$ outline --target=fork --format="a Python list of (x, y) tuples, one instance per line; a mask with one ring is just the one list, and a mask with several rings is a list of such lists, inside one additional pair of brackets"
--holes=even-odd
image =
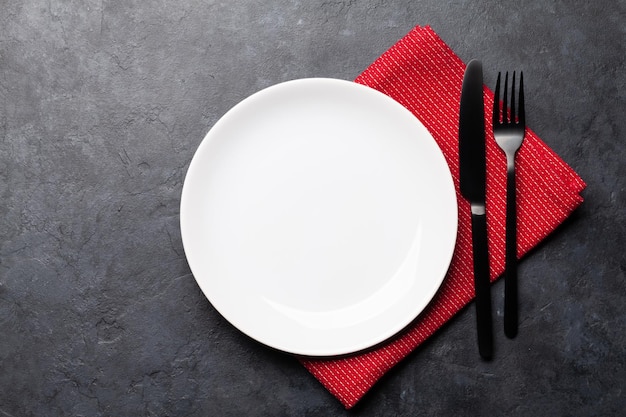
[(523, 141), (525, 133), (525, 117), (523, 83), (523, 73), (520, 71), (520, 79), (518, 105), (518, 111), (516, 115), (515, 96), (515, 72), (513, 72), (511, 89), (510, 112), (507, 111), (508, 73), (507, 71), (505, 76), (502, 109), (500, 105), (500, 85), (501, 73), (498, 74), (494, 95), (493, 118), (493, 131), (496, 142), (506, 155), (507, 165), (506, 229), (505, 266), (504, 313), (504, 332), (507, 337), (513, 338), (517, 335), (518, 325), (517, 260), (516, 194), (515, 165), (515, 156)]

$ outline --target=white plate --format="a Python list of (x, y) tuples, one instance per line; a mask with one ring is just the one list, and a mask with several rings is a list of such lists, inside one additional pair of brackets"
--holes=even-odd
[(438, 146), (423, 125), (405, 108), (382, 93), (356, 83), (332, 79), (314, 78), (285, 82), (260, 91), (239, 103), (218, 121), (203, 140), (191, 162), (183, 188), (181, 200), (181, 230), (185, 253), (194, 276), (209, 301), (229, 322), (249, 336), (276, 349), (301, 355), (322, 356), (344, 354), (365, 349), (389, 338), (415, 319), (436, 293), (448, 269), (455, 245), (457, 226), (457, 202), (450, 171)]

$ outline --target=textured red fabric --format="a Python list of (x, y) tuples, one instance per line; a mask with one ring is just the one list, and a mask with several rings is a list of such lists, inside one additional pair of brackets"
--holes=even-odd
[[(356, 81), (385, 93), (409, 109), (426, 127), (439, 145), (449, 165), (456, 187), (459, 212), (458, 238), (454, 255), (444, 283), (432, 303), (409, 328), (376, 349), (346, 357), (317, 359), (301, 358), (302, 364), (347, 408), (353, 407), (372, 386), (389, 370), (429, 337), (474, 298), (470, 206), (459, 194), (458, 129), (460, 96), (465, 64), (438, 36), (430, 27), (416, 27), (387, 51), (359, 76)], [(527, 129), (526, 138), (517, 156), (518, 218), (518, 256), (522, 256), (535, 246), (565, 220), (582, 201), (581, 192), (585, 187), (584, 181), (531, 130)], [(495, 279), (504, 272), (506, 176), (506, 158), (494, 141), (490, 117), (494, 93), (484, 87), (487, 151), (487, 216), (491, 280)]]

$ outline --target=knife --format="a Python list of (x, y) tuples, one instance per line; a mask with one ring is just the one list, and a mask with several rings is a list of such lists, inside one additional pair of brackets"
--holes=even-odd
[(459, 136), (460, 191), (463, 197), (470, 202), (471, 210), (473, 259), (474, 263), (474, 284), (476, 296), (476, 313), (478, 346), (481, 357), (485, 359), (491, 359), (493, 351), (493, 342), (492, 321), (488, 255), (487, 248), (487, 234), (485, 204), (486, 196), (486, 155), (482, 63), (477, 60), (473, 60), (467, 65), (463, 80), (460, 104)]

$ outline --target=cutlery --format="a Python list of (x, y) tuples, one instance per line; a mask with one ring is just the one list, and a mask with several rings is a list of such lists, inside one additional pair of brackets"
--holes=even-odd
[(498, 74), (494, 96), (493, 117), (493, 131), (496, 142), (506, 155), (507, 163), (506, 231), (505, 263), (504, 316), (504, 332), (507, 337), (514, 338), (518, 330), (518, 303), (517, 280), (516, 199), (515, 156), (523, 141), (525, 133), (525, 117), (523, 83), (523, 72), (520, 73), (518, 112), (516, 115), (515, 96), (515, 71), (512, 76), (510, 107), (510, 111), (507, 113), (508, 71), (505, 76), (502, 108), (500, 105), (500, 85), (501, 73)]
[(463, 80), (460, 104), (459, 136), (460, 191), (463, 197), (470, 202), (471, 212), (473, 261), (474, 265), (474, 281), (476, 304), (477, 334), (479, 353), (483, 359), (490, 359), (493, 352), (493, 342), (490, 285), (490, 274), (487, 247), (487, 232), (485, 207), (486, 191), (486, 157), (482, 63), (477, 60), (473, 60), (467, 65)]

